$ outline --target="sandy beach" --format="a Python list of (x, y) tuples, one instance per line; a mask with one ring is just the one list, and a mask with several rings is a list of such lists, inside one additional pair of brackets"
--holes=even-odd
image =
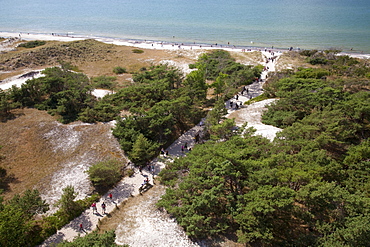
[(83, 36), (68, 34), (48, 34), (26, 33), (0, 32), (0, 37), (9, 38), (14, 38), (28, 41), (33, 40), (56, 41), (61, 41), (65, 42), (72, 41), (88, 39), (95, 39), (95, 40), (110, 44), (119, 45), (129, 46), (146, 49), (179, 50), (177, 49), (192, 50), (201, 50), (222, 49), (230, 51), (237, 51), (242, 52), (261, 50), (266, 49), (273, 50), (276, 52), (282, 52), (288, 50), (280, 49), (276, 49), (261, 47), (245, 47), (233, 45), (210, 44), (194, 43), (173, 43), (157, 41), (147, 40), (140, 40), (108, 38), (101, 37), (87, 36)]
[[(105, 37), (85, 36), (77, 35), (72, 33), (60, 34), (52, 33), (48, 34), (34, 33), (26, 33), (4, 32), (0, 32), (0, 37), (8, 38), (12, 38), (29, 41), (31, 40), (58, 41), (66, 42), (79, 40), (92, 39), (109, 44), (147, 49), (170, 50), (203, 50), (222, 49), (227, 51), (242, 52), (262, 51), (267, 50), (273, 51), (276, 53), (281, 53), (289, 50), (285, 49), (273, 47), (259, 47), (253, 46), (253, 42), (249, 47), (233, 45), (190, 43), (173, 43), (150, 40), (142, 40), (122, 39)], [(346, 55), (362, 59), (370, 59), (370, 54), (356, 53), (342, 52), (337, 55)], [(0, 53), (4, 44), (0, 42)]]

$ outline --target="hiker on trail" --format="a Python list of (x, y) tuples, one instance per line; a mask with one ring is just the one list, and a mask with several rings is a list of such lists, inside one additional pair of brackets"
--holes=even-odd
[(142, 174), (142, 168), (143, 167), (139, 166), (139, 171), (142, 176), (143, 172)]
[(164, 148), (162, 148), (160, 152), (161, 152), (162, 155), (166, 154), (165, 153)]
[(109, 197), (109, 199), (112, 200), (112, 194), (110, 192)]
[(103, 214), (105, 214), (106, 210), (105, 212), (106, 209), (106, 206), (104, 202), (103, 201), (102, 206), (101, 204)]
[(184, 147), (186, 150), (188, 147), (188, 145), (186, 141)]
[(94, 203), (96, 202), (92, 203), (91, 208), (92, 206), (93, 213), (96, 212), (97, 212), (96, 203)]
[(182, 144), (181, 149), (181, 151), (184, 152), (184, 146)]
[(197, 133), (194, 138), (196, 143), (198, 143), (200, 138), (199, 133)]
[(165, 153), (166, 156), (170, 155), (169, 154), (168, 150), (166, 150)]
[(78, 226), (80, 227), (80, 231), (83, 231), (83, 224), (82, 223)]
[(142, 183), (141, 187), (148, 183), (149, 183), (149, 179), (147, 176), (145, 180), (144, 178), (143, 185)]

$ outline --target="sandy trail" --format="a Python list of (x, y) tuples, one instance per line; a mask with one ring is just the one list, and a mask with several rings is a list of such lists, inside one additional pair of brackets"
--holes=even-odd
[[(269, 99), (254, 103), (250, 105), (244, 105), (244, 103), (250, 99), (258, 96), (263, 93), (262, 85), (267, 81), (268, 72), (272, 72), (275, 71), (275, 66), (278, 59), (281, 53), (276, 53), (267, 51), (263, 51), (262, 54), (266, 62), (263, 64), (266, 69), (262, 73), (259, 81), (253, 83), (245, 87), (248, 90), (243, 92), (245, 93), (240, 93), (235, 97), (229, 100), (225, 103), (225, 107), (228, 109), (228, 113), (226, 117), (231, 119), (235, 118), (236, 125), (240, 127), (247, 122), (249, 127), (254, 127), (256, 130), (256, 135), (261, 135), (271, 140), (272, 141), (275, 137), (277, 132), (281, 131), (281, 129), (270, 125), (266, 125), (261, 122), (262, 114), (266, 110), (266, 106), (274, 102), (277, 99)], [(239, 108), (234, 107), (238, 103)]]

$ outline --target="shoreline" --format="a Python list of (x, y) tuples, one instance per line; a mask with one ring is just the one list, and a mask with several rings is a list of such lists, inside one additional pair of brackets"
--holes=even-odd
[[(14, 38), (27, 41), (34, 40), (54, 41), (67, 42), (80, 40), (93, 39), (104, 43), (125, 46), (147, 49), (172, 50), (203, 50), (222, 49), (227, 51), (242, 52), (261, 51), (266, 50), (283, 53), (289, 51), (289, 48), (271, 47), (248, 46), (244, 46), (225, 44), (190, 43), (167, 42), (155, 40), (150, 40), (128, 39), (107, 37), (89, 36), (84, 36), (70, 33), (62, 34), (53, 33), (49, 34), (43, 33), (26, 33), (24, 32), (20, 33), (0, 31), (0, 37), (9, 38)], [(337, 55), (347, 55), (353, 57), (364, 59), (370, 59), (370, 53), (342, 52)], [(299, 48), (293, 48), (292, 51), (299, 51)]]

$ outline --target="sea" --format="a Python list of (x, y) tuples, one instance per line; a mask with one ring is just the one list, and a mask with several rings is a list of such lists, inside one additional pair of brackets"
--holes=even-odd
[(370, 54), (370, 0), (220, 0), (62, 0), (0, 0), (0, 31), (7, 32), (69, 35), (144, 41), (148, 40), (172, 43), (199, 44), (216, 44), (243, 47), (272, 47), (286, 49), (290, 47), (302, 49), (335, 49)]

